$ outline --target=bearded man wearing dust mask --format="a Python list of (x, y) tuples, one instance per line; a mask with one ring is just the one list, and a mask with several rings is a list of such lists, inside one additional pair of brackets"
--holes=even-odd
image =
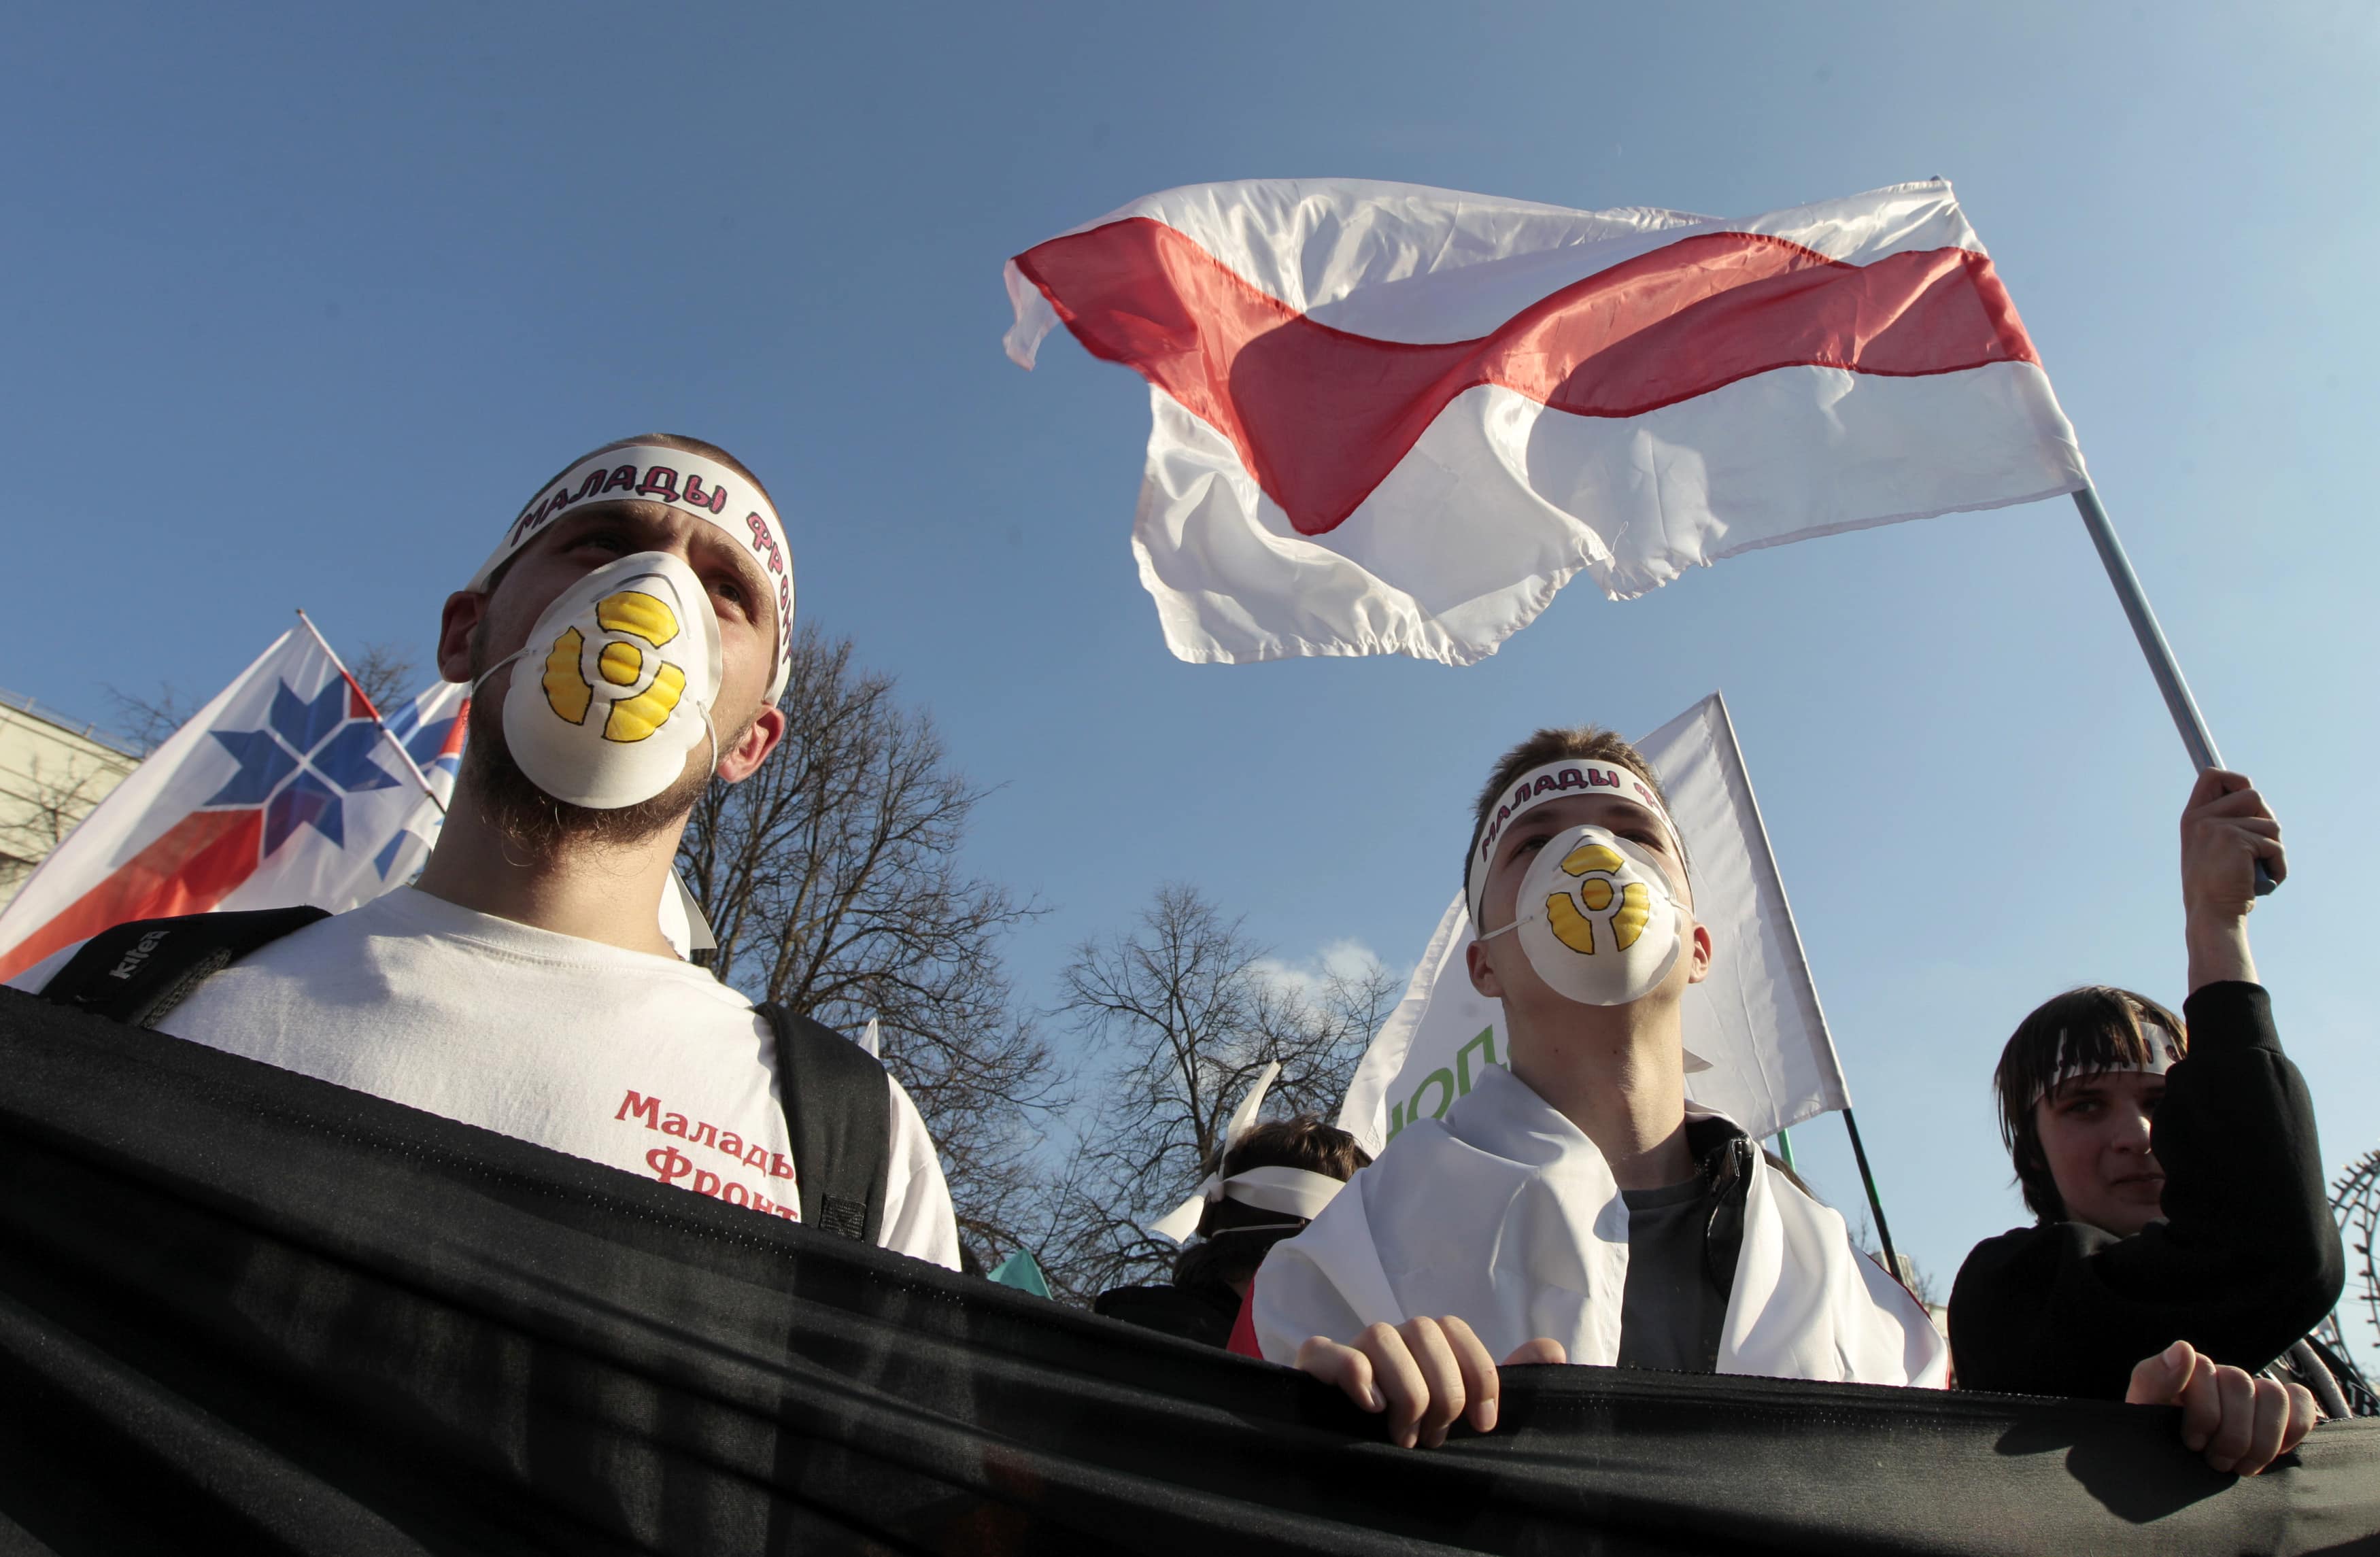
[[(690, 438), (656, 433), (604, 445), (544, 484), (443, 614), (437, 652), (441, 675), (475, 687), (462, 768), (442, 834), (419, 878), (358, 908), (294, 928), (209, 974), (150, 1025), (163, 1031), (782, 1218), (827, 1221), (831, 1230), (955, 1269), (960, 1259), (950, 1197), (922, 1119), (899, 1084), (871, 1072), (847, 1097), (866, 1125), (868, 1188), (827, 1201), (828, 1217), (803, 1217), (832, 1164), (797, 1162), (786, 1109), (805, 1089), (783, 1057), (806, 1052), (784, 1035), (808, 1019), (762, 1009), (674, 952), (662, 928), (677, 846), (695, 800), (710, 782), (741, 783), (760, 769), (785, 733), (781, 699), (790, 670), (795, 590), (782, 522), (759, 480), (722, 448)], [(69, 947), (11, 982), (55, 997), (88, 980)], [(176, 946), (175, 928), (238, 916), (154, 921)]]

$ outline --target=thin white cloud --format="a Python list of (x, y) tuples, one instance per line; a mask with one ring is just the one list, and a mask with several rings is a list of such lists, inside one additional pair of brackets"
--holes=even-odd
[[(1331, 979), (1356, 979), (1374, 967), (1384, 966), (1376, 952), (1355, 938), (1342, 938), (1325, 943), (1318, 951), (1304, 958), (1293, 959), (1267, 956), (1251, 965), (1257, 977), (1278, 991), (1318, 1000)], [(1409, 977), (1410, 969), (1396, 974), (1400, 985)]]

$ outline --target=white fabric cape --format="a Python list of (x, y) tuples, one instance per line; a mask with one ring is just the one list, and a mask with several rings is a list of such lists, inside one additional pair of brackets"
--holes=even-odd
[[(1275, 1247), (1255, 1279), (1253, 1320), (1259, 1349), (1268, 1359), (1290, 1364), (1303, 1341), (1316, 1334), (1348, 1343), (1369, 1323), (1455, 1314), (1468, 1322), (1498, 1360), (1536, 1336), (1560, 1341), (1572, 1364), (1613, 1365), (1618, 1358), (1628, 1250), (1628, 1210), (1599, 1151), (1579, 1129), (1506, 1070), (1489, 1069), (1441, 1119), (1414, 1123), (1300, 1235)], [(1746, 1199), (1743, 1235), (1717, 1365), (1719, 1373), (1944, 1387), (1949, 1348), (1915, 1299), (1853, 1247), (1843, 1220), (1756, 1160)]]

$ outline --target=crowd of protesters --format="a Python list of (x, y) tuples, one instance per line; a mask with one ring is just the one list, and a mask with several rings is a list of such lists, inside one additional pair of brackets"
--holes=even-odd
[[(2138, 992), (2095, 986), (2056, 996), (2017, 1026), (1994, 1076), (2003, 1137), (2034, 1223), (1978, 1245), (1957, 1275), (1945, 1336), (1909, 1291), (1856, 1247), (1843, 1220), (1724, 1116), (1690, 1102), (1681, 1001), (1720, 953), (1697, 910), (1690, 854), (1651, 766), (1625, 740), (1590, 726), (1539, 730), (1496, 762), (1472, 815), (1464, 868), (1471, 983), (1503, 1007), (1510, 1057), (1438, 1119), (1415, 1121), (1378, 1159), (1313, 1118), (1263, 1124), (1225, 1143), (1171, 1283), (1106, 1293), (1099, 1313), (1304, 1370), (1377, 1415), (1397, 1444), (1438, 1445), (1458, 1420), (1495, 1429), (1501, 1366), (1577, 1364), (2179, 1403), (2185, 1443), (2220, 1471), (2258, 1472), (2321, 1419), (2373, 1407), (2351, 1368), (2307, 1335), (2337, 1302), (2345, 1277), (2305, 1082), (2283, 1052), (2245, 934), (2259, 870), (2287, 874), (2278, 822), (2244, 775), (2210, 770), (2189, 795), (2180, 852), (2190, 984), (2180, 1014)], [(757, 477), (715, 445), (655, 434), (599, 448), (542, 488), (443, 616), (440, 669), (475, 686), (470, 740), (445, 831), (419, 882), (191, 970), (163, 1030), (611, 1165), (647, 1173), (659, 1138), (698, 1119), (740, 1203), (954, 1268), (959, 1243), (934, 1147), (903, 1089), (797, 1018), (751, 1005), (670, 952), (656, 929), (680, 834), (703, 786), (749, 777), (777, 745), (794, 594), (782, 528)], [(16, 987), (89, 1005), (103, 993), (104, 949), (67, 948), (15, 979)], [(856, 1124), (807, 1136), (795, 1120), (831, 1107)]]

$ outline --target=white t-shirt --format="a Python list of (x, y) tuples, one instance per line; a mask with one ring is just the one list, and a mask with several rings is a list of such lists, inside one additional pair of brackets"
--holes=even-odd
[[(482, 915), (408, 887), (272, 942), (209, 979), (158, 1025), (160, 1031), (796, 1222), (799, 1206), (770, 1029), (747, 999), (696, 966)], [(880, 1246), (955, 1269), (960, 1261), (952, 1205), (933, 1145), (913, 1102), (896, 1082), (890, 1088), (891, 1158)], [(68, 948), (23, 971), (9, 986), (37, 993), (77, 948)]]

